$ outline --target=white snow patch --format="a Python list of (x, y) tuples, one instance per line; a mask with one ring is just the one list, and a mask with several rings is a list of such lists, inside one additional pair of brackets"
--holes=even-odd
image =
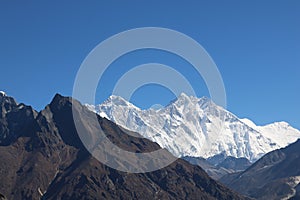
[(0, 96), (6, 96), (6, 93), (4, 91), (0, 91)]
[(290, 177), (287, 183), (289, 185), (292, 187), (292, 193), (288, 194), (285, 198), (282, 198), (282, 200), (287, 200), (295, 196), (297, 191), (296, 191), (295, 187), (300, 183), (300, 176), (296, 176), (294, 177)]
[(100, 117), (105, 118), (109, 120), (110, 119), (106, 114), (105, 112), (101, 112), (99, 113)]

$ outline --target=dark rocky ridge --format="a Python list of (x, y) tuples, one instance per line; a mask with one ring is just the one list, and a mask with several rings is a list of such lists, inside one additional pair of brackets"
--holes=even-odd
[(228, 157), (216, 166), (221, 167), (222, 167), (227, 169), (237, 171), (241, 171), (246, 169), (251, 166), (251, 162), (246, 158), (237, 158), (230, 156), (228, 156)]
[(72, 111), (72, 103), (75, 104), (75, 111), (80, 113), (86, 119), (81, 122), (87, 134), (92, 138), (95, 123), (99, 123), (102, 129), (112, 142), (124, 149), (134, 152), (149, 152), (161, 148), (156, 144), (146, 139), (138, 138), (127, 135), (125, 130), (111, 122), (98, 116), (97, 122), (89, 120), (94, 113), (89, 111), (78, 102), (57, 94), (52, 101), (45, 109), (38, 113), (29, 106), (18, 104), (10, 97), (1, 97), (0, 144), (0, 175), (0, 192), (8, 199), (133, 199), (246, 199), (213, 180), (198, 166), (194, 166), (185, 161), (180, 159), (169, 166), (153, 172), (134, 174), (121, 172), (106, 166), (92, 157), (83, 146), (74, 126)]
[(27, 132), (27, 126), (33, 122), (37, 114), (37, 112), (30, 107), (23, 104), (17, 104), (15, 100), (11, 97), (5, 96), (7, 95), (0, 94), (0, 145), (8, 145), (14, 142), (19, 136), (23, 132)]
[(183, 157), (183, 159), (194, 165), (197, 165), (204, 169), (209, 176), (216, 180), (218, 180), (224, 176), (233, 173), (242, 171), (246, 169), (251, 166), (251, 162), (246, 158), (236, 158), (231, 156), (227, 156), (224, 154), (219, 154), (214, 156), (207, 159), (206, 159), (199, 157)]
[(228, 174), (232, 173), (236, 172), (235, 171), (231, 169), (227, 169), (222, 167), (216, 166), (212, 164), (205, 159), (200, 157), (183, 157), (183, 159), (194, 165), (200, 166), (201, 168), (205, 170), (208, 175), (214, 179), (217, 180)]
[(225, 168), (229, 170), (237, 171), (241, 171), (246, 169), (251, 166), (251, 162), (246, 158), (242, 157), (243, 158), (237, 158), (230, 156), (226, 156), (225, 154), (221, 153), (207, 159), (208, 162), (213, 165), (217, 167), (221, 167)]
[(294, 184), (294, 178), (296, 177), (300, 178), (300, 139), (298, 141), (288, 146), (288, 147), (273, 151), (267, 154), (260, 159), (245, 171), (225, 176), (220, 180), (230, 187), (246, 195), (259, 199), (282, 199), (288, 197), (293, 197), (293, 199), (300, 199), (300, 185), (298, 181)]

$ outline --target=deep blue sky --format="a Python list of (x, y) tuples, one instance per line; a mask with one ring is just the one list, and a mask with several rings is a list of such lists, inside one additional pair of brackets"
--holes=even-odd
[[(38, 110), (42, 109), (52, 98), (56, 92), (70, 96), (72, 89), (75, 76), (83, 60), (92, 49), (103, 40), (119, 32), (134, 28), (152, 26), (170, 28), (186, 34), (198, 41), (209, 53), (217, 65), (222, 75), (227, 93), (228, 110), (240, 117), (248, 117), (258, 124), (264, 124), (276, 121), (286, 121), (300, 129), (300, 1), (239, 1), (129, 1), (79, 1), (12, 1), (0, 1), (0, 63), (1, 69), (0, 88), (21, 102), (32, 105)], [(97, 93), (97, 103), (100, 103), (109, 96), (115, 83), (121, 75), (136, 65), (151, 62), (163, 63), (173, 67), (182, 73), (197, 89), (197, 96), (209, 96), (207, 89), (200, 76), (195, 73), (190, 65), (174, 55), (154, 50), (134, 52), (124, 56), (111, 65), (103, 79), (106, 88), (100, 87)], [(165, 105), (175, 97), (167, 89), (153, 85), (149, 85), (138, 90), (132, 98), (133, 102), (144, 109), (156, 103)]]

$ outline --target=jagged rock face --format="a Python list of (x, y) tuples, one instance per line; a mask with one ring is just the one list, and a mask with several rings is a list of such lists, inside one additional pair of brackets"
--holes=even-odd
[[(9, 134), (15, 133), (14, 139), (0, 146), (0, 160), (6, 160), (0, 163), (0, 179), (5, 181), (0, 181), (0, 191), (9, 199), (135, 199), (246, 199), (226, 188), (210, 178), (200, 167), (194, 166), (183, 160), (178, 160), (166, 168), (148, 173), (133, 174), (121, 172), (104, 165), (92, 157), (83, 146), (76, 131), (72, 117), (72, 103), (75, 103), (75, 112), (80, 112), (84, 118), (81, 122), (87, 134), (93, 134), (95, 123), (99, 123), (103, 131), (111, 141), (126, 150), (134, 152), (148, 152), (160, 149), (159, 145), (146, 139), (134, 137), (126, 134), (124, 129), (109, 121), (100, 117), (93, 121), (90, 115), (96, 115), (83, 107), (79, 102), (73, 101), (69, 98), (56, 95), (50, 104), (36, 116), (34, 112), (20, 116), (21, 122), (10, 117), (6, 114), (2, 117), (1, 126), (7, 127)], [(23, 113), (22, 109), (17, 109), (18, 105), (11, 102), (11, 106), (4, 106), (5, 110), (17, 111)], [(22, 131), (10, 131), (12, 120), (17, 128), (22, 124)]]
[(278, 150), (273, 151), (267, 154), (259, 160), (246, 170), (242, 172), (226, 176), (221, 179), (221, 181), (230, 187), (246, 195), (259, 199), (299, 199), (300, 197), (300, 152), (300, 139), (298, 141), (292, 144), (285, 148)]
[(17, 104), (15, 100), (11, 97), (6, 96), (1, 93), (0, 96), (0, 145), (8, 145), (15, 141), (22, 133), (26, 131), (27, 127), (27, 125), (32, 123), (37, 114), (37, 112), (30, 107), (23, 104)]

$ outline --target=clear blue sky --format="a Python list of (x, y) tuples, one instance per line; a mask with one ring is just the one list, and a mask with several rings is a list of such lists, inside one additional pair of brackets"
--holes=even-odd
[[(52, 98), (55, 93), (71, 96), (73, 84), (76, 73), (85, 57), (98, 43), (115, 34), (125, 30), (140, 27), (153, 26), (169, 28), (185, 33), (200, 43), (208, 52), (216, 63), (223, 77), (227, 94), (228, 110), (240, 117), (248, 117), (258, 124), (264, 124), (276, 121), (286, 121), (300, 129), (300, 1), (295, 0), (287, 1), (213, 1), (81, 1), (14, 1), (0, 1), (0, 63), (1, 69), (0, 88), (21, 102), (32, 105), (38, 110), (42, 109)], [(182, 73), (197, 89), (197, 96), (209, 96), (207, 89), (200, 76), (196, 75), (190, 65), (176, 56), (164, 52), (148, 50), (150, 51), (134, 52), (122, 57), (112, 64), (103, 79), (106, 84), (105, 88), (99, 88), (97, 95), (97, 103), (100, 103), (109, 96), (114, 85), (120, 76), (134, 66), (149, 62), (156, 62), (166, 64), (173, 67)], [(165, 105), (175, 97), (167, 89), (153, 85), (149, 85), (137, 90), (131, 101), (144, 109), (156, 103)]]

